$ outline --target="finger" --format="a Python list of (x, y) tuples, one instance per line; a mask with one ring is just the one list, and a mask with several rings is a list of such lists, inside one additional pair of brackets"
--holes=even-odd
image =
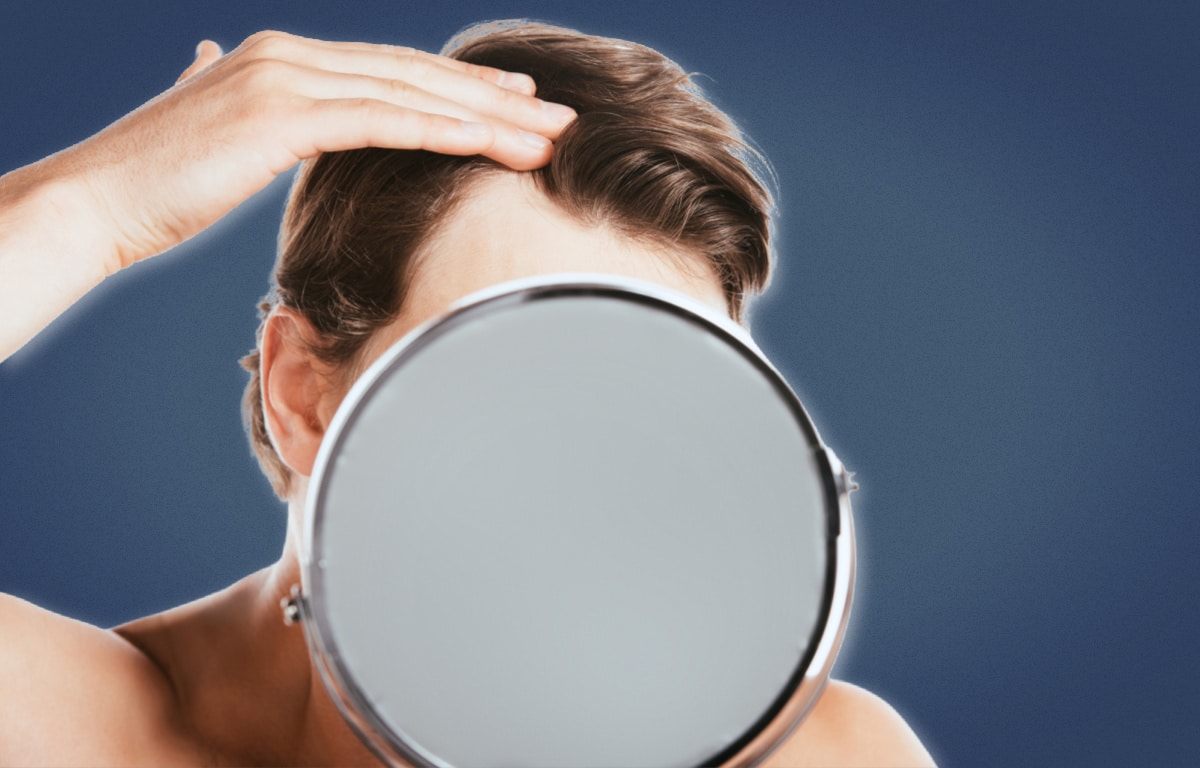
[(349, 75), (286, 65), (292, 70), (288, 78), (301, 94), (315, 100), (366, 98), (384, 101), (414, 110), (454, 117), (465, 121), (490, 123), (496, 134), (496, 140), (501, 150), (520, 154), (531, 147), (540, 151), (547, 137), (562, 132), (556, 121), (547, 121), (546, 116), (539, 108), (534, 114), (535, 119), (515, 124), (473, 110), (461, 103), (403, 81), (389, 80), (360, 75)]
[(219, 44), (211, 40), (205, 40), (201, 41), (198, 45), (197, 50), (198, 61), (202, 67), (212, 64), (222, 56), (223, 52)]
[(330, 43), (278, 33), (259, 33), (238, 49), (251, 56), (289, 62), (309, 68), (351, 75), (362, 75), (414, 84), (422, 89), (461, 103), (481, 115), (489, 115), (555, 139), (577, 114), (569, 107), (540, 100), (522, 91), (503, 87), (496, 81), (511, 76), (523, 79), (527, 77), (404, 48), (368, 44)]
[(532, 77), (523, 73), (507, 71), (493, 67), (478, 65), (410, 48), (366, 43), (338, 43), (322, 41), (311, 41), (335, 56), (342, 54), (348, 62), (351, 55), (359, 54), (361, 62), (367, 63), (371, 60), (384, 60), (410, 57), (423, 60), (462, 74), (478, 78), (495, 84), (505, 89), (531, 96), (536, 94), (536, 85)]
[(176, 82), (180, 83), (188, 79), (220, 58), (223, 54), (219, 45), (211, 40), (203, 40), (196, 47), (196, 57), (192, 64), (180, 75)]
[(298, 160), (321, 153), (371, 146), (402, 149), (422, 149), (443, 154), (464, 155), (481, 154), (517, 170), (531, 170), (549, 162), (552, 146), (544, 137), (530, 135), (530, 141), (512, 143), (500, 142), (494, 126), (401, 107), (386, 101), (360, 98), (313, 101), (305, 111), (305, 121), (293, 121), (294, 131), (304, 131), (296, 137), (294, 151)]
[(333, 64), (339, 59), (349, 64), (349, 68), (327, 67), (336, 71), (357, 72), (386, 77), (395, 75), (385, 70), (374, 71), (373, 66), (414, 59), (487, 81), (509, 90), (532, 96), (537, 89), (533, 79), (524, 73), (508, 72), (497, 68), (473, 64), (407, 47), (368, 43), (324, 41), (276, 32), (264, 32), (249, 38), (246, 47), (263, 48), (270, 57), (287, 58), (286, 49), (303, 50), (305, 61), (315, 66), (325, 66), (325, 62)]

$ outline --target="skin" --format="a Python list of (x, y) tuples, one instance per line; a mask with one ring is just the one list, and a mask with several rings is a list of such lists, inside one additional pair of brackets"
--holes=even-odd
[[(204, 228), (299, 159), (322, 151), (368, 145), (420, 147), (445, 152), (486, 154), (511, 168), (479, 183), (421, 251), (410, 299), (398, 318), (368, 342), (368, 363), (402, 335), (468, 293), (504, 280), (563, 271), (605, 272), (658, 282), (726, 311), (719, 281), (698, 257), (620, 238), (604, 228), (585, 228), (563, 215), (515, 171), (538, 167), (549, 159), (550, 144), (527, 141), (522, 129), (552, 140), (571, 116), (533, 99), (533, 83), (399, 49), (304, 41), (272, 33), (252, 38), (228, 56), (206, 43), (177, 87), (83, 144), (0, 179), (0, 243), (0, 269), (20, 280), (22, 288), (0, 298), (16, 308), (14, 326), (0, 340), (6, 356), (103, 276), (166, 249)], [(273, 444), (296, 478), (290, 497), (288, 534), (278, 562), (200, 600), (108, 631), (59, 616), (14, 597), (0, 595), (0, 765), (368, 765), (376, 762), (337, 713), (314, 668), (299, 629), (281, 621), (280, 601), (299, 580), (299, 528), (316, 450), (354, 372), (332, 370), (304, 352), (313, 330), (303, 318), (283, 308), (269, 317), (262, 344), (264, 408)], [(828, 686), (809, 716), (765, 765), (930, 765), (933, 761), (893, 708), (860, 688), (834, 681)], [(175, 126), (199, 126), (194, 133), (164, 142), (153, 157), (124, 151)], [(66, 233), (47, 224), (68, 211), (78, 214), (79, 229)], [(486, 133), (463, 131), (460, 118), (481, 121)], [(262, 108), (263, 89), (290, 94)], [(307, 65), (263, 66), (261, 61), (303, 60)]]

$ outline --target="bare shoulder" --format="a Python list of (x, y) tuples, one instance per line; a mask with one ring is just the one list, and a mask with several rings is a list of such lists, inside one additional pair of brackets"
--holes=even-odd
[(895, 709), (880, 697), (860, 687), (841, 681), (831, 680), (809, 714), (792, 735), (766, 762), (765, 768), (801, 768), (805, 766), (853, 766), (860, 768), (875, 766), (894, 768), (901, 766), (934, 766), (932, 758), (912, 729)]
[(47, 611), (17, 597), (0, 594), (0, 718), (0, 765), (53, 764), (142, 763), (183, 756), (176, 748), (174, 696), (169, 681), (151, 660), (115, 633)]

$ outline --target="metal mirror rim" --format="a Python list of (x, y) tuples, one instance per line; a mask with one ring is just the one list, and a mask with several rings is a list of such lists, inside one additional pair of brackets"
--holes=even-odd
[(347, 393), (330, 424), (315, 461), (305, 513), (301, 558), (301, 585), (292, 594), (311, 657), (342, 716), (376, 756), (391, 766), (406, 762), (421, 768), (455, 768), (446, 762), (413, 746), (403, 733), (399, 744), (389, 736), (393, 729), (378, 718), (366, 696), (343, 665), (325, 613), (320, 534), (324, 517), (324, 475), (359, 407), (390, 370), (445, 333), (479, 313), (516, 304), (568, 296), (601, 296), (652, 305), (701, 326), (731, 344), (770, 381), (804, 430), (816, 456), (824, 491), (828, 529), (827, 572), (817, 638), (772, 706), (734, 742), (701, 765), (727, 768), (756, 765), (768, 756), (799, 724), (824, 688), (844, 636), (854, 591), (855, 549), (849, 493), (855, 487), (840, 460), (821, 440), (817, 429), (791, 388), (741, 326), (688, 296), (645, 281), (601, 273), (560, 273), (505, 282), (466, 296), (398, 340), (359, 377)]

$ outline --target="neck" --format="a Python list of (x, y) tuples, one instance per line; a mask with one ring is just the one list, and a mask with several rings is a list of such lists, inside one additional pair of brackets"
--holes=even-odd
[(327, 765), (378, 765), (377, 761), (337, 711), (308, 652), (301, 624), (285, 625), (281, 603), (300, 582), (299, 516), (293, 503), (283, 551), (278, 561), (215, 594), (115, 629), (120, 634), (158, 663), (173, 684), (184, 721), (193, 735), (213, 753), (214, 760), (238, 764)]
[(254, 663), (267, 672), (259, 692), (267, 692), (283, 719), (281, 735), (286, 735), (292, 749), (280, 754), (290, 764), (373, 764), (377, 762), (343, 719), (321, 679), (304, 639), (305, 628), (300, 624), (285, 624), (282, 604), (301, 582), (301, 515), (293, 502), (289, 509), (287, 534), (280, 560), (261, 573), (261, 580), (250, 589), (254, 630), (251, 655), (262, 654)]

